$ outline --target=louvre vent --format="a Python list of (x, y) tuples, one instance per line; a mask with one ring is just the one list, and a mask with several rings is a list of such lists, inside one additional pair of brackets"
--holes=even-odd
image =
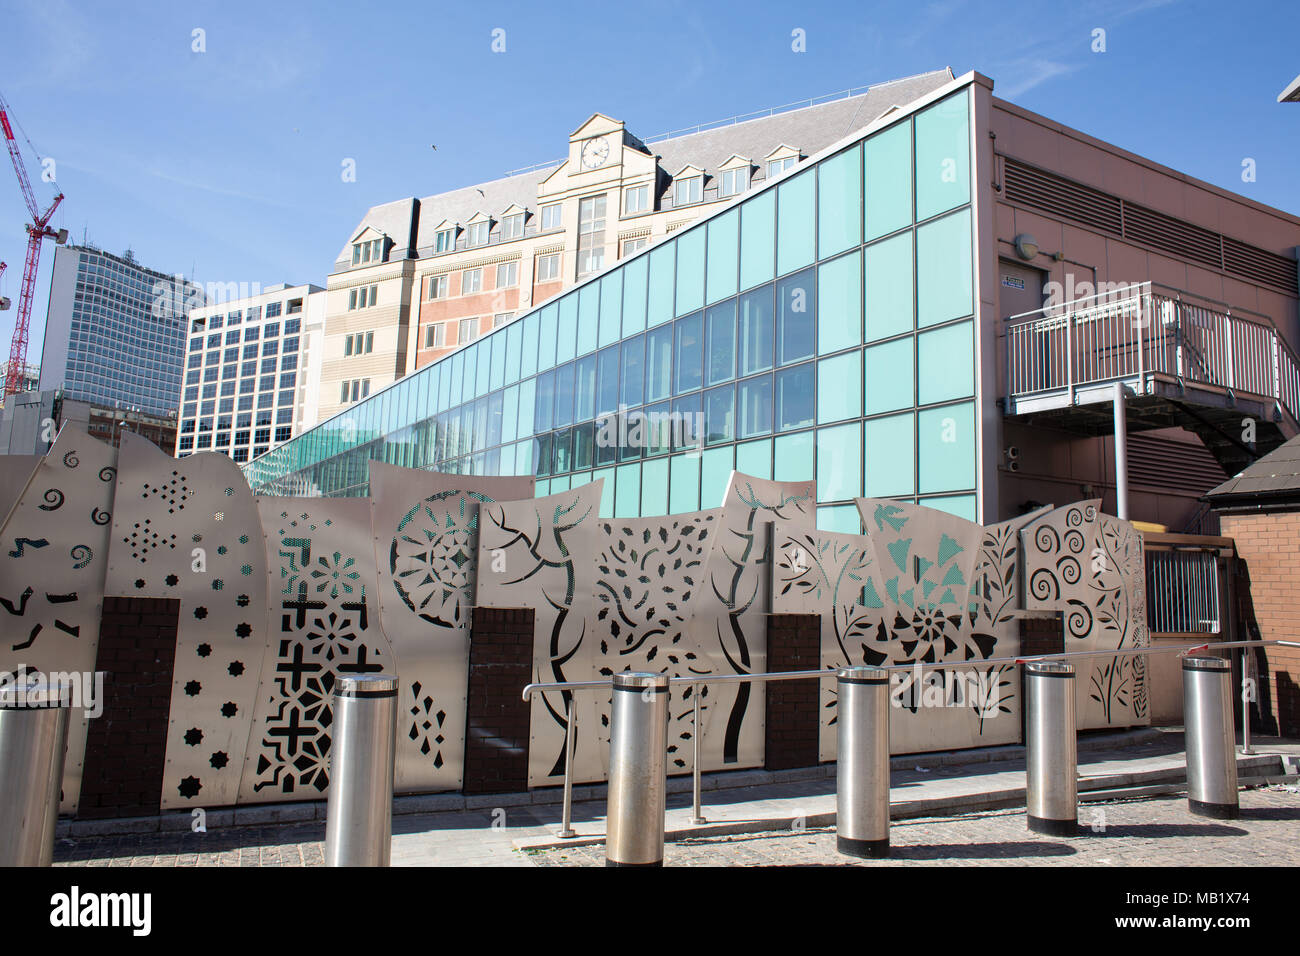
[(1293, 296), (1300, 295), (1300, 281), (1296, 260), (1249, 244), (1124, 200), (1093, 188), (1007, 158), (1004, 162), (1004, 195), (1008, 201), (1047, 211), (1092, 227), (1255, 282), (1273, 287)]
[(1227, 476), (1208, 449), (1200, 444), (1193, 444), (1139, 433), (1128, 436), (1128, 460), (1130, 481), (1136, 485), (1202, 494), (1226, 480)]

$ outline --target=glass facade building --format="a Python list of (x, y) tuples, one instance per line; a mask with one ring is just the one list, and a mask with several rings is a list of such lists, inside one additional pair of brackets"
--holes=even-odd
[(538, 496), (603, 477), (602, 515), (619, 517), (684, 512), (717, 505), (732, 470), (779, 480), (817, 480), (819, 527), (858, 532), (854, 496), (897, 497), (977, 519), (976, 287), (971, 179), (971, 88), (964, 88), (836, 146), (468, 346), (421, 369), (245, 466), (250, 483), (260, 493), (367, 494), (369, 459), (466, 475), (535, 475)]

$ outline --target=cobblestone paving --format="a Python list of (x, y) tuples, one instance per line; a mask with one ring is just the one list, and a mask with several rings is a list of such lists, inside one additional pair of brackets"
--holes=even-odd
[(220, 866), (323, 866), (324, 823), (304, 824), (214, 829), (206, 833), (182, 832), (63, 838), (55, 843), (54, 866), (119, 867)]
[[(799, 832), (740, 834), (666, 844), (665, 866), (821, 866), (828, 865), (903, 866), (950, 862), (963, 865), (1210, 866), (1300, 866), (1300, 792), (1277, 788), (1241, 792), (1242, 815), (1239, 820), (1219, 821), (1190, 815), (1184, 797), (1132, 800), (1081, 806), (1079, 819), (1090, 831), (1074, 839), (1039, 835), (1027, 830), (1024, 810), (985, 811), (958, 816), (895, 821), (891, 828), (891, 857), (886, 860), (858, 860), (838, 854), (834, 828), (809, 829)], [(604, 866), (606, 849), (602, 845), (542, 851), (530, 854), (538, 866)], [(1091, 833), (1093, 823), (1105, 827)]]

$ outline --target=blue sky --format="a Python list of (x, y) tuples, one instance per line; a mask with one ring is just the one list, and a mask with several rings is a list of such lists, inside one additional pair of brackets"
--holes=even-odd
[[(158, 3), (3, 0), (0, 89), (36, 149), (54, 160), (65, 202), (54, 223), (114, 253), (131, 247), (140, 263), (207, 282), (323, 282), (355, 223), (372, 204), (469, 185), (564, 155), (568, 134), (596, 110), (620, 118), (642, 137), (942, 67), (988, 74), (1001, 97), (1201, 179), (1300, 215), (1300, 104), (1276, 104), (1277, 93), (1299, 72), (1300, 4), (1284, 0), (1237, 5), (1198, 0), (1056, 3), (959, 0), (807, 3), (477, 3)], [(0, 337), (10, 340), (21, 278), (26, 213), (12, 170), (0, 167), (0, 260), (10, 263), (0, 288), (16, 305), (0, 316)], [(53, 246), (46, 243), (33, 314), (29, 361), (39, 361)], [(39, 201), (47, 204), (54, 192), (27, 153)], [(1241, 163), (1256, 160), (1256, 182), (1242, 182)], [(342, 182), (341, 163), (356, 160), (356, 182)], [(491, 50), (493, 29), (505, 29), (505, 53)], [(791, 51), (794, 29), (806, 31), (806, 52)], [(1106, 52), (1093, 53), (1093, 30), (1105, 29)], [(194, 29), (205, 30), (206, 52), (192, 51)]]

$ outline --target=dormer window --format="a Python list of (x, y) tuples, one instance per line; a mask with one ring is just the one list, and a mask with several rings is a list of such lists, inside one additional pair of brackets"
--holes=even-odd
[(699, 174), (676, 180), (674, 187), (674, 206), (678, 207), (702, 202), (703, 175)]
[(729, 197), (745, 192), (749, 187), (749, 179), (750, 171), (747, 166), (743, 168), (728, 169), (721, 172), (719, 197)]
[(455, 247), (455, 228), (448, 228), (437, 232), (435, 236), (435, 253), (443, 253), (453, 251)]
[(352, 266), (382, 261), (384, 238), (377, 239), (353, 244)]
[(767, 175), (769, 179), (774, 177), (794, 167), (797, 162), (797, 156), (787, 156), (771, 160), (767, 164)]
[(488, 244), (489, 238), (490, 222), (485, 220), (480, 222), (471, 223), (468, 227), (467, 232), (467, 244), (470, 246), (479, 246)]
[(516, 239), (523, 236), (524, 228), (524, 213), (505, 215), (501, 221), (499, 233), (501, 241)]

